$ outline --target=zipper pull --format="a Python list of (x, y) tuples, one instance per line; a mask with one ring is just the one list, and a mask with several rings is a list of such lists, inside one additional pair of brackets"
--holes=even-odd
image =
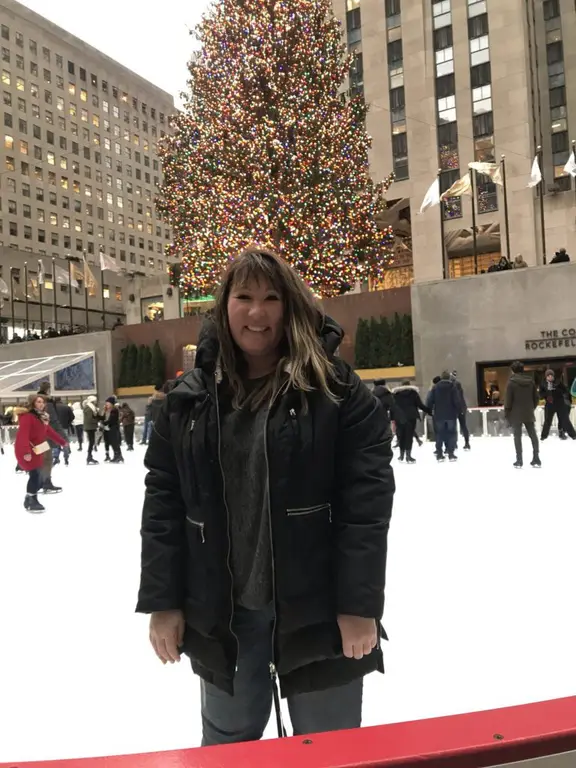
[(294, 420), (296, 420), (297, 416), (296, 412), (294, 408), (289, 409), (289, 413), (290, 417)]
[(195, 424), (196, 423), (195, 420), (193, 420), (191, 421), (190, 432), (192, 432), (194, 430)]

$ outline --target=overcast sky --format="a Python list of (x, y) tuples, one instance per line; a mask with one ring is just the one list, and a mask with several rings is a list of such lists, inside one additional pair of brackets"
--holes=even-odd
[(99, 0), (95, 3), (72, 0), (18, 0), (23, 4), (101, 51), (173, 95), (178, 102), (178, 93), (185, 88), (187, 76), (186, 64), (193, 49), (193, 41), (188, 32), (200, 19), (210, 0), (164, 0), (149, 5), (138, 0)]

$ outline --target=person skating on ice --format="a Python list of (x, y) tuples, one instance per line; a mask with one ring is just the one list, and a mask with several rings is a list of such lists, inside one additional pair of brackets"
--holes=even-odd
[(542, 442), (548, 438), (552, 422), (555, 414), (557, 418), (559, 430), (562, 429), (571, 439), (576, 440), (576, 431), (570, 420), (571, 400), (570, 394), (568, 388), (556, 376), (553, 370), (549, 369), (545, 373), (545, 379), (540, 388), (540, 398), (545, 401), (545, 417), (541, 437)]
[(450, 461), (457, 461), (455, 453), (457, 441), (457, 422), (462, 406), (461, 399), (448, 371), (444, 371), (439, 382), (433, 386), (428, 395), (426, 406), (432, 411), (436, 441), (436, 456), (438, 461), (444, 461), (445, 457), (444, 452), (444, 446)]
[[(62, 397), (54, 397), (54, 404), (59, 424), (69, 440), (72, 432), (72, 427), (74, 420), (74, 413), (71, 407), (62, 401)], [(53, 449), (53, 460), (54, 466), (60, 462), (60, 452), (63, 451), (65, 465), (69, 466), (70, 446), (68, 442), (63, 449), (57, 446)]]
[(27, 411), (21, 414), (19, 418), (15, 444), (15, 452), (18, 464), (24, 471), (28, 472), (28, 479), (24, 504), (25, 509), (33, 513), (44, 512), (45, 508), (38, 500), (38, 493), (44, 481), (42, 472), (45, 454), (52, 452), (48, 440), (63, 447), (67, 442), (57, 431), (50, 426), (49, 417), (46, 411), (46, 400), (44, 396), (39, 394), (29, 396)]
[(524, 366), (521, 362), (517, 361), (511, 364), (512, 373), (506, 391), (504, 408), (506, 418), (513, 431), (516, 456), (515, 468), (523, 468), (522, 430), (524, 425), (532, 443), (533, 457), (530, 465), (540, 469), (541, 463), (539, 453), (539, 444), (535, 424), (535, 410), (539, 402), (538, 390), (531, 376), (524, 372)]
[[(49, 382), (43, 382), (40, 387), (38, 394), (42, 395), (45, 400), (45, 412), (48, 416), (51, 428), (61, 436), (68, 447), (68, 436), (59, 421), (54, 399), (50, 397), (50, 386)], [(53, 484), (52, 477), (53, 456), (52, 451), (59, 444), (53, 440), (49, 440), (51, 451), (44, 453), (43, 457), (42, 476), (42, 489), (44, 494), (61, 492), (62, 488)]]
[(78, 451), (82, 452), (84, 433), (84, 412), (81, 403), (77, 401), (73, 403), (72, 407), (74, 418), (73, 428), (78, 442)]
[(465, 443), (464, 446), (464, 450), (471, 450), (470, 441), (470, 434), (467, 425), (467, 406), (462, 386), (457, 377), (457, 371), (453, 370), (451, 374), (451, 380), (456, 388), (461, 401), (461, 410), (458, 416), (458, 421), (460, 429), (460, 433), (464, 439)]
[(397, 431), (400, 452), (399, 459), (402, 462), (405, 458), (408, 465), (417, 462), (412, 455), (412, 447), (417, 423), (420, 419), (420, 412), (422, 411), (432, 416), (432, 411), (422, 402), (418, 388), (406, 380), (398, 387), (393, 390), (394, 400), (397, 408), (401, 413), (403, 418), (399, 424), (397, 421)]
[(93, 457), (93, 453), (96, 449), (96, 438), (101, 416), (97, 406), (97, 396), (91, 395), (84, 401), (83, 408), (83, 424), (84, 430), (87, 440), (87, 465), (97, 465), (99, 462)]
[(203, 746), (260, 739), (268, 722), (279, 679), (296, 734), (360, 727), (364, 675), (383, 668), (379, 623), (383, 609), (387, 540), (394, 489), (390, 430), (373, 395), (336, 352), (344, 333), (322, 313), (301, 278), (279, 255), (258, 249), (245, 252), (232, 262), (219, 289), (212, 317), (206, 320), (198, 345), (195, 368), (177, 381), (165, 399), (153, 427), (145, 461), (148, 471), (142, 523), (142, 573), (137, 611), (151, 614), (150, 637), (154, 650), (164, 663), (179, 661), (182, 652), (191, 657), (193, 669), (201, 678)]
[[(102, 426), (106, 452), (105, 461), (116, 464), (124, 462), (120, 446), (120, 416), (115, 397), (111, 396), (105, 402)], [(112, 459), (109, 458), (109, 450), (112, 450)]]
[(124, 438), (126, 445), (128, 451), (134, 451), (134, 445), (135, 415), (134, 411), (127, 403), (123, 403), (120, 409), (120, 419), (124, 434)]

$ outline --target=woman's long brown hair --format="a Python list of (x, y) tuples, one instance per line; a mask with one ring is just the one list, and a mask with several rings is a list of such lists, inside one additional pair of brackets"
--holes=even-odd
[[(229, 267), (219, 288), (213, 313), (220, 345), (220, 363), (232, 391), (232, 401), (235, 409), (247, 404), (252, 408), (257, 408), (280, 392), (292, 388), (304, 393), (319, 389), (333, 402), (339, 401), (330, 388), (330, 383), (335, 380), (334, 367), (326, 355), (319, 338), (318, 327), (321, 310), (310, 290), (295, 271), (275, 252), (263, 248), (253, 247), (244, 251)], [(284, 316), (284, 337), (279, 348), (279, 360), (273, 375), (247, 399), (244, 379), (245, 363), (241, 351), (233, 340), (230, 330), (227, 305), (232, 288), (245, 287), (251, 280), (266, 281), (279, 294), (283, 302)]]

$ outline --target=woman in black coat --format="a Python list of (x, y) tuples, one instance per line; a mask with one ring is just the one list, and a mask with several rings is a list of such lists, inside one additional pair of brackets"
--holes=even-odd
[(279, 732), (283, 733), (277, 698), (277, 680), (288, 701), (295, 734), (360, 726), (363, 676), (383, 668), (380, 621), (383, 610), (387, 541), (394, 489), (389, 431), (379, 404), (350, 368), (335, 353), (343, 334), (335, 324), (322, 317), (309, 290), (283, 259), (269, 251), (250, 249), (233, 262), (222, 283), (212, 318), (203, 328), (196, 357), (196, 369), (185, 374), (168, 393), (153, 428), (145, 460), (148, 469), (142, 526), (142, 573), (137, 611), (151, 614), (150, 635), (153, 648), (164, 663), (179, 661), (181, 651), (190, 657), (194, 671), (202, 678), (203, 745), (260, 739), (266, 726), (274, 696)]
[(574, 440), (576, 440), (576, 431), (570, 420), (571, 402), (571, 397), (568, 389), (561, 380), (557, 379), (554, 371), (550, 369), (545, 372), (545, 379), (540, 388), (540, 396), (545, 402), (545, 418), (541, 436), (541, 440), (545, 440), (548, 438), (554, 415), (557, 415), (558, 428), (560, 434), (565, 433)]
[(431, 410), (422, 402), (418, 388), (406, 380), (401, 386), (394, 389), (393, 393), (396, 406), (403, 416), (403, 421), (397, 422), (398, 446), (400, 450), (399, 461), (406, 459), (407, 463), (412, 464), (416, 461), (412, 455), (412, 449), (416, 428), (417, 421), (420, 420), (420, 410), (432, 416)]

